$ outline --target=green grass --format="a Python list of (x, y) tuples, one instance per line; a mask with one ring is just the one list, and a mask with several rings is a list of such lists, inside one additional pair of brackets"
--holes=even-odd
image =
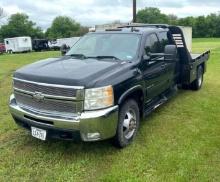
[(197, 92), (191, 91), (181, 91), (172, 99), (167, 103), (158, 109), (142, 122), (138, 135), (134, 143), (123, 150), (119, 150), (113, 147), (108, 141), (93, 143), (77, 143), (62, 141), (50, 141), (42, 142), (33, 138), (24, 130), (17, 127), (14, 123), (8, 111), (8, 99), (11, 92), (11, 78), (13, 71), (22, 66), (43, 58), (54, 56), (58, 56), (59, 52), (51, 52), (9, 55), (4, 55), (0, 56), (0, 181), (79, 181), (169, 181), (220, 181), (220, 39), (195, 39), (193, 46), (194, 52), (201, 52), (207, 49), (212, 49), (211, 59), (208, 64), (208, 68), (205, 78), (204, 86), (201, 91)]

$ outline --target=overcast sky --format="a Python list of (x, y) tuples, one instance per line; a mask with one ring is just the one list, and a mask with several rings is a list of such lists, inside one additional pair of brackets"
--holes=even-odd
[[(13, 13), (22, 12), (27, 13), (31, 20), (37, 23), (37, 25), (43, 28), (44, 30), (50, 26), (52, 21), (56, 16), (61, 15), (65, 15), (69, 16), (73, 18), (79, 22), (84, 25), (91, 26), (98, 24), (108, 23), (116, 20), (120, 20), (123, 22), (127, 22), (131, 21), (132, 17), (132, 0), (0, 0), (0, 7), (3, 7), (6, 12), (8, 16)], [(158, 7), (163, 13), (168, 14), (175, 14), (179, 17), (206, 15), (212, 13), (216, 13), (220, 11), (220, 0), (155, 0), (137, 0), (138, 8), (139, 9), (146, 7)]]

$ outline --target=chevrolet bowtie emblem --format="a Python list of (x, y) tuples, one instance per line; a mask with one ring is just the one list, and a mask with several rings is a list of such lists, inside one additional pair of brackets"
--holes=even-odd
[(37, 101), (38, 102), (42, 102), (44, 99), (44, 95), (40, 92), (35, 92), (33, 95), (33, 99)]

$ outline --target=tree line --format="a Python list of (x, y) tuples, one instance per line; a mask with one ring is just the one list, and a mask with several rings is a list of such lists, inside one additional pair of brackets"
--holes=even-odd
[(66, 16), (59, 16), (54, 19), (51, 26), (44, 33), (43, 31), (40, 27), (36, 25), (36, 23), (30, 20), (29, 19), (28, 15), (27, 15), (23, 13), (18, 13), (11, 15), (9, 19), (7, 24), (0, 27), (0, 42), (2, 42), (4, 38), (16, 37), (21, 36), (29, 36), (33, 38), (33, 39), (37, 38), (39, 39), (43, 38), (50, 39), (64, 38), (68, 37), (81, 36), (88, 32), (88, 27), (85, 27), (71, 18)]
[(207, 16), (203, 16), (193, 17), (191, 16), (183, 18), (179, 18), (175, 15), (170, 14), (170, 15), (163, 14), (158, 8), (153, 8), (149, 7), (151, 8), (147, 8), (140, 10), (137, 14), (137, 22), (140, 23), (153, 23), (166, 24), (184, 26), (188, 26), (192, 27), (193, 31), (193, 38), (212, 37), (220, 37), (220, 13), (213, 13)]
[[(0, 27), (0, 42), (2, 42), (4, 38), (7, 38), (21, 36), (29, 36), (33, 38), (43, 38), (52, 39), (79, 36), (83, 35), (88, 32), (88, 27), (83, 26), (70, 17), (64, 16), (59, 16), (55, 18), (52, 22), (51, 26), (45, 32), (38, 26), (37, 26), (35, 22), (31, 21), (27, 15), (23, 13), (17, 13), (10, 16), (6, 24)], [(137, 16), (137, 23), (154, 23), (176, 25), (187, 26), (191, 26), (193, 29), (193, 37), (197, 38), (200, 37), (220, 37), (220, 13), (213, 13), (207, 16), (203, 16), (193, 17), (192, 16), (184, 18), (179, 18), (175, 15), (170, 14), (170, 15), (163, 14), (158, 8), (149, 7), (138, 11)]]

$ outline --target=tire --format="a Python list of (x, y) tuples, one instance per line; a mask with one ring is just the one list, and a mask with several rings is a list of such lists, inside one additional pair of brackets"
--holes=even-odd
[(195, 81), (190, 85), (191, 89), (196, 91), (200, 90), (203, 84), (203, 78), (204, 72), (202, 66), (199, 66), (197, 70), (197, 76)]
[(185, 90), (189, 90), (190, 88), (190, 86), (185, 84), (182, 84), (181, 89)]
[(115, 136), (113, 140), (115, 146), (119, 148), (123, 148), (127, 146), (132, 142), (136, 135), (139, 127), (140, 119), (140, 114), (138, 105), (136, 101), (132, 99), (130, 99), (126, 101), (125, 102), (120, 108), (119, 111), (119, 118), (116, 135)]

